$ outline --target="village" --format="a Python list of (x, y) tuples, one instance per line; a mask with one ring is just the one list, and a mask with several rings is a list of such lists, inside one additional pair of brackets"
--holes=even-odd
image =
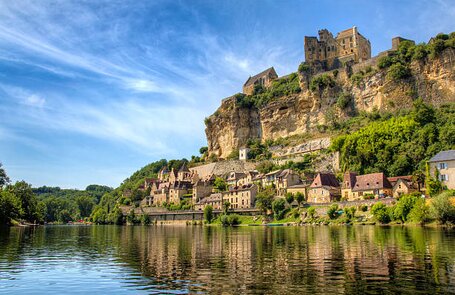
[[(261, 173), (255, 169), (256, 163), (249, 158), (249, 148), (243, 147), (238, 148), (238, 160), (223, 160), (223, 152), (212, 148), (208, 149), (217, 154), (219, 162), (188, 168), (186, 162), (177, 170), (165, 167), (160, 170), (157, 178), (147, 178), (140, 188), (146, 195), (140, 203), (140, 208), (151, 207), (175, 207), (182, 204), (179, 208), (201, 211), (209, 205), (215, 210), (223, 210), (226, 206), (233, 211), (251, 210), (255, 208), (257, 195), (264, 190), (273, 191), (274, 198), (283, 198), (294, 199), (289, 206), (299, 206), (303, 203), (321, 205), (337, 202), (354, 202), (364, 200), (378, 200), (386, 198), (398, 198), (402, 195), (418, 192), (425, 197), (425, 178), (408, 175), (389, 177), (383, 172), (360, 175), (353, 171), (341, 171), (337, 153), (332, 157), (330, 169), (317, 171), (311, 176), (303, 175), (292, 169), (280, 169), (266, 173)], [(415, 45), (414, 41), (398, 37), (392, 38), (392, 48), (372, 58), (370, 41), (358, 32), (355, 26), (338, 33), (335, 38), (328, 30), (324, 29), (318, 32), (319, 37), (305, 37), (304, 42), (305, 62), (318, 72), (330, 71), (337, 69), (372, 65), (381, 57), (396, 53), (401, 43), (405, 41)], [(440, 151), (428, 163), (430, 173), (449, 189), (455, 189), (455, 150)], [(276, 151), (274, 155), (277, 163), (301, 160), (303, 155), (326, 150), (330, 145), (330, 137), (319, 140), (307, 141), (287, 151)], [(252, 95), (258, 86), (267, 88), (279, 78), (273, 67), (247, 79), (243, 86), (242, 95)], [(226, 104), (237, 99), (235, 95), (222, 100), (222, 104)], [(125, 198), (132, 192), (126, 191)]]
[[(311, 205), (325, 205), (336, 202), (354, 202), (364, 200), (380, 200), (386, 198), (398, 198), (403, 195), (417, 192), (425, 196), (425, 186), (423, 181), (411, 175), (387, 177), (383, 172), (359, 175), (355, 172), (344, 172), (341, 182), (333, 172), (318, 172), (312, 181), (303, 180), (300, 174), (290, 169), (277, 170), (264, 174), (254, 170), (238, 170), (249, 164), (243, 156), (243, 160), (231, 161), (235, 167), (232, 171), (215, 168), (223, 163), (213, 163), (190, 168), (184, 163), (178, 171), (165, 167), (160, 170), (156, 179), (147, 178), (140, 189), (149, 193), (140, 203), (140, 207), (163, 207), (185, 203), (193, 210), (202, 211), (205, 207), (210, 206), (215, 210), (223, 210), (226, 205), (232, 212), (240, 212), (255, 208), (257, 194), (266, 189), (273, 189), (275, 199), (292, 195), (294, 200), (289, 206), (300, 206), (302, 202)], [(429, 168), (448, 189), (455, 189), (455, 150), (441, 151), (429, 161)], [(247, 152), (245, 149), (241, 154)]]

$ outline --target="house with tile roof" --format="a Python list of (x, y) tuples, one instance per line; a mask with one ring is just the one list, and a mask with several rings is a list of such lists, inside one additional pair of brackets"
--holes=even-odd
[(301, 183), (300, 176), (300, 175), (293, 170), (291, 169), (285, 169), (281, 171), (281, 173), (277, 175), (275, 184), (277, 191), (277, 195), (282, 196), (286, 194), (288, 188), (290, 187)]
[(431, 158), (428, 162), (432, 175), (435, 176), (437, 170), (439, 177), (439, 179), (442, 183), (445, 186), (449, 189), (455, 189), (455, 150), (448, 150), (444, 151), (441, 151)]
[(333, 173), (318, 173), (316, 177), (311, 184), (308, 189), (308, 193), (307, 202), (312, 203), (328, 203), (339, 200), (341, 195), (340, 190), (340, 185), (336, 177)]
[(274, 68), (270, 67), (262, 72), (251, 77), (251, 75), (243, 85), (243, 93), (247, 95), (250, 95), (254, 93), (254, 89), (256, 85), (260, 85), (265, 87), (269, 87), (272, 83), (274, 80), (278, 78), (278, 76)]
[(391, 184), (383, 172), (362, 175), (358, 175), (354, 172), (345, 172), (341, 189), (342, 198), (349, 201), (360, 200), (364, 199), (365, 197), (372, 196), (376, 198), (390, 196), (392, 196), (393, 188)]

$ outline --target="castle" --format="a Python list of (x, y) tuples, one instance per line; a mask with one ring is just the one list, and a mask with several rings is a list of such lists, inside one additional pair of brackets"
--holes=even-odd
[(305, 60), (308, 64), (321, 63), (323, 67), (328, 70), (337, 68), (346, 63), (351, 62), (357, 63), (367, 60), (371, 58), (371, 42), (358, 32), (357, 27), (355, 27), (339, 32), (336, 37), (333, 37), (332, 33), (325, 29), (318, 31), (319, 38), (312, 36), (305, 36), (304, 40)]

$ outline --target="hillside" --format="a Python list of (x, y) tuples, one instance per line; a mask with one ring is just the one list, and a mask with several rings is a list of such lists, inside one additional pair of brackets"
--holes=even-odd
[(412, 43), (403, 42), (397, 51), (388, 51), (362, 63), (344, 66), (340, 69), (321, 73), (318, 69), (302, 63), (297, 72), (274, 81), (270, 88), (256, 87), (252, 95), (237, 94), (224, 100), (216, 112), (205, 119), (209, 154), (222, 158), (227, 158), (235, 153), (241, 146), (246, 146), (251, 139), (258, 139), (262, 142), (278, 142), (290, 137), (308, 139), (320, 136), (332, 136), (332, 131), (351, 118), (356, 117), (364, 113), (385, 112), (395, 112), (405, 109), (410, 109), (417, 98), (422, 98), (424, 102), (435, 106), (455, 101), (455, 33), (448, 35), (441, 34), (428, 44), (413, 45)]

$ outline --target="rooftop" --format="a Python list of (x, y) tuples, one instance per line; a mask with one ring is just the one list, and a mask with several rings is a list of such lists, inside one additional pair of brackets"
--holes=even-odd
[(428, 161), (430, 162), (437, 162), (444, 161), (455, 160), (455, 150), (447, 150), (445, 151), (441, 151), (434, 156)]

